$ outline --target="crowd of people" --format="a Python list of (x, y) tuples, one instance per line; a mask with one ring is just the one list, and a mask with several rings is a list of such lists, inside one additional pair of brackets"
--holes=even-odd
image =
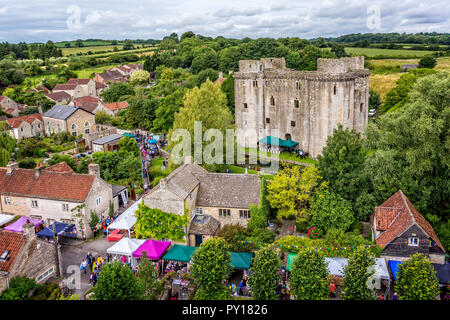
[(107, 255), (107, 260), (104, 259), (101, 255), (95, 256), (90, 252), (88, 252), (86, 256), (82, 261), (80, 265), (80, 269), (83, 270), (85, 275), (89, 272), (90, 272), (90, 277), (89, 275), (90, 283), (93, 287), (97, 283), (99, 274), (101, 270), (101, 269), (106, 263), (110, 261), (110, 255)]

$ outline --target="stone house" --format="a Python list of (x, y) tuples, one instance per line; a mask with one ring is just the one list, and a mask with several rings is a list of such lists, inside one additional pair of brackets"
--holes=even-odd
[(33, 114), (15, 118), (11, 118), (5, 119), (9, 125), (11, 129), (9, 131), (10, 135), (19, 141), (23, 139), (23, 138), (27, 138), (35, 136), (44, 136), (44, 124), (43, 119), (41, 114)]
[(84, 96), (82, 97), (73, 99), (69, 104), (70, 105), (82, 108), (83, 109), (94, 114), (95, 114), (100, 111), (104, 111), (109, 114), (110, 112), (109, 108), (106, 107), (102, 100), (95, 96)]
[(96, 96), (96, 84), (94, 80), (92, 79), (86, 79), (72, 78), (67, 81), (67, 84), (76, 84), (80, 86), (82, 96)]
[(417, 211), (403, 192), (399, 190), (381, 205), (375, 208), (375, 212), (371, 217), (372, 237), (375, 242), (383, 247), (383, 255), (390, 260), (405, 260), (411, 255), (417, 253), (422, 253), (430, 257), (431, 262), (436, 263), (445, 263), (445, 250), (434, 230), (427, 220)]
[(66, 131), (75, 136), (82, 134), (88, 134), (96, 130), (95, 119), (95, 115), (92, 113), (76, 106), (62, 105), (55, 105), (43, 115), (45, 131), (48, 135), (59, 132)]
[(88, 174), (76, 174), (69, 166), (63, 162), (47, 168), (41, 167), (34, 169), (19, 169), (16, 163), (9, 163), (6, 168), (0, 168), (0, 207), (1, 213), (25, 216), (37, 219), (43, 219), (48, 226), (56, 221), (75, 225), (78, 231), (77, 237), (85, 239), (93, 235), (88, 224), (90, 220), (91, 211), (96, 213), (100, 218), (108, 216), (110, 202), (114, 203), (113, 198), (112, 187), (101, 178), (98, 164), (90, 164)]
[(52, 92), (55, 93), (60, 92), (64, 92), (70, 95), (71, 98), (78, 98), (84, 96), (84, 91), (81, 85), (79, 85), (76, 83), (72, 83), (70, 84), (58, 84), (53, 88)]
[(47, 241), (39, 239), (36, 235), (34, 224), (30, 223), (23, 226), (23, 233), (19, 233), (0, 230), (0, 293), (7, 288), (11, 279), (18, 276), (24, 276), (35, 279), (36, 283), (43, 283), (51, 279), (54, 279), (58, 272), (58, 264), (56, 252), (54, 245)]
[(260, 199), (260, 181), (258, 175), (242, 174), (232, 174), (210, 173), (198, 165), (188, 161), (175, 170), (164, 179), (144, 197), (144, 204), (151, 208), (157, 208), (168, 213), (182, 214), (186, 211), (190, 214), (191, 220), (187, 227), (187, 237), (186, 241), (188, 245), (198, 245), (207, 238), (215, 235), (219, 227), (228, 224), (238, 224), (246, 226), (250, 217), (249, 205), (259, 205)]
[(126, 109), (130, 106), (129, 105), (127, 101), (119, 101), (121, 102), (105, 103), (104, 106), (106, 107), (107, 111), (106, 111), (109, 115), (114, 116), (118, 115), (120, 112), (121, 111)]
[(17, 110), (18, 108), (18, 106), (16, 102), (8, 97), (4, 96), (0, 96), (0, 104), (1, 110), (5, 112), (8, 110), (12, 109)]
[(317, 71), (300, 71), (287, 68), (284, 58), (265, 58), (258, 60), (239, 60), (239, 72), (234, 73), (235, 83), (235, 121), (238, 129), (237, 142), (242, 146), (257, 148), (260, 140), (270, 136), (298, 142), (300, 148), (315, 158), (320, 154), (327, 141), (328, 136), (332, 135), (335, 128), (340, 124), (345, 128), (352, 129), (358, 132), (362, 132), (368, 121), (369, 78), (370, 74), (369, 70), (364, 68), (364, 57), (348, 57), (337, 59), (317, 59)]
[(64, 91), (58, 91), (60, 92), (48, 93), (46, 92), (44, 93), (46, 97), (50, 100), (55, 102), (58, 104), (64, 104), (68, 103), (71, 99), (71, 95)]
[(126, 82), (128, 78), (129, 77), (122, 74), (122, 73), (116, 70), (108, 70), (102, 73), (95, 73), (94, 80), (95, 81), (100, 83), (104, 85), (107, 85), (108, 83), (121, 82)]

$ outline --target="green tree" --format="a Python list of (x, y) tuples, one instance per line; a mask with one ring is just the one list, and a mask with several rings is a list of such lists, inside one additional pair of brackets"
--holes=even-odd
[(332, 192), (325, 188), (315, 193), (312, 198), (311, 205), (310, 222), (311, 226), (319, 228), (326, 233), (331, 229), (341, 229), (345, 231), (348, 230), (355, 220), (354, 214), (352, 211), (351, 203), (340, 196)]
[(125, 136), (120, 140), (118, 144), (120, 149), (121, 150), (128, 153), (132, 153), (137, 156), (139, 156), (140, 153), (138, 145), (136, 140), (127, 136)]
[(137, 70), (131, 75), (130, 79), (131, 83), (136, 84), (144, 85), (149, 83), (150, 79), (150, 74), (148, 71), (144, 70)]
[(137, 236), (141, 238), (168, 239), (181, 242), (186, 234), (185, 229), (189, 221), (188, 213), (181, 215), (164, 212), (158, 209), (152, 209), (143, 204), (140, 204), (138, 209), (135, 214), (136, 218), (135, 231)]
[(418, 68), (428, 68), (433, 69), (436, 65), (437, 63), (436, 58), (430, 55), (425, 55), (427, 56), (422, 57), (419, 62)]
[(230, 299), (230, 293), (224, 283), (228, 277), (232, 270), (231, 263), (231, 255), (229, 251), (229, 247), (225, 240), (221, 238), (211, 238), (202, 243), (198, 249), (194, 253), (192, 257), (191, 274), (196, 283), (199, 287), (194, 298), (197, 300), (226, 300)]
[(198, 73), (197, 78), (197, 84), (199, 87), (203, 83), (208, 79), (213, 82), (218, 79), (218, 72), (213, 69), (209, 68), (202, 70)]
[(36, 163), (35, 159), (31, 158), (26, 158), (18, 162), (19, 168), (32, 169), (36, 168)]
[(132, 41), (130, 40), (126, 40), (123, 46), (123, 50), (130, 50), (134, 49), (134, 46)]
[(324, 300), (328, 298), (328, 287), (330, 280), (326, 263), (324, 257), (321, 252), (312, 248), (300, 250), (293, 262), (292, 267), (292, 271), (289, 280), (289, 285), (297, 300)]
[(109, 87), (109, 88), (105, 90), (100, 94), (105, 102), (109, 103), (113, 102), (117, 102), (120, 101), (121, 97), (128, 95), (134, 95), (135, 93), (134, 89), (133, 88), (130, 84), (121, 82), (117, 82), (119, 83), (112, 83)]
[(156, 300), (163, 288), (163, 283), (158, 280), (156, 270), (152, 262), (148, 259), (147, 252), (143, 251), (139, 263), (139, 271), (137, 280), (139, 284), (142, 289), (142, 294), (140, 298), (143, 300)]
[(89, 225), (92, 230), (99, 222), (100, 221), (98, 216), (95, 211), (93, 211), (91, 210), (90, 214), (90, 218)]
[(0, 166), (2, 167), (6, 167), (10, 159), (11, 153), (7, 150), (3, 148), (0, 148)]
[(370, 281), (375, 272), (376, 271), (370, 269), (375, 263), (375, 259), (371, 256), (370, 251), (361, 247), (356, 249), (348, 260), (348, 264), (344, 267), (343, 292), (342, 298), (345, 300), (373, 300), (374, 298), (373, 292)]
[(190, 38), (195, 38), (195, 34), (191, 31), (186, 31), (188, 32), (183, 33), (180, 38), (180, 42), (181, 42), (185, 39)]
[(103, 124), (107, 123), (111, 121), (112, 117), (105, 112), (107, 111), (101, 110), (95, 113), (95, 123), (102, 124)]
[(369, 89), (369, 109), (374, 109), (378, 111), (381, 105), (381, 99), (379, 94), (373, 89)]
[(31, 290), (36, 289), (37, 285), (34, 279), (28, 278), (24, 276), (18, 276), (11, 279), (9, 283), (9, 288), (3, 291), (0, 297), (0, 300), (29, 300), (28, 296)]
[(76, 160), (69, 155), (54, 154), (47, 162), (47, 165), (50, 166), (54, 165), (61, 162), (65, 162), (68, 166), (69, 165), (75, 172), (77, 168)]
[(104, 266), (99, 274), (97, 285), (94, 288), (94, 300), (138, 300), (141, 296), (142, 290), (134, 273), (127, 265), (123, 265), (120, 261), (114, 261)]
[(227, 105), (234, 116), (235, 110), (235, 90), (234, 92), (235, 84), (233, 74), (231, 74), (224, 80), (221, 86), (221, 89), (225, 94), (227, 98)]
[(254, 299), (259, 300), (272, 300), (276, 299), (276, 288), (279, 279), (278, 274), (278, 269), (280, 262), (272, 246), (266, 246), (257, 251), (252, 263), (252, 266), (250, 272), (251, 276), (249, 280), (249, 284), (252, 289)]
[(420, 253), (418, 253), (413, 255), (408, 259), (400, 264), (397, 277), (397, 280), (395, 284), (395, 290), (397, 293), (400, 300), (435, 300), (440, 291), (439, 284), (434, 268), (428, 258)]
[(303, 222), (307, 217), (307, 210), (309, 207), (310, 196), (320, 180), (318, 169), (314, 166), (302, 168), (298, 166), (290, 165), (285, 165), (282, 169), (278, 171), (273, 180), (268, 185), (268, 194), (267, 199), (269, 202), (271, 207), (278, 209), (277, 217), (280, 218), (289, 219), (295, 217), (298, 222)]

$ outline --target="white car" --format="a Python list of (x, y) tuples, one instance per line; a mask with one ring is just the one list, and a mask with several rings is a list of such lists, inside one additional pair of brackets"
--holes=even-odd
[(372, 117), (376, 114), (376, 109), (370, 109), (368, 115)]

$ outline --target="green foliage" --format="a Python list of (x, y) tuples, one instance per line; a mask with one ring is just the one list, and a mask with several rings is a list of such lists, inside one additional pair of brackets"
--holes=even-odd
[(146, 130), (150, 130), (153, 126), (153, 122), (155, 119), (155, 113), (158, 107), (158, 100), (151, 95), (148, 95), (146, 98), (136, 97), (129, 99), (129, 106), (127, 114), (127, 123), (130, 127), (134, 128), (138, 128)]
[(276, 287), (278, 283), (278, 269), (280, 262), (272, 246), (266, 246), (257, 251), (255, 257), (253, 258), (252, 265), (250, 272), (251, 276), (249, 280), (249, 284), (252, 289), (254, 299), (259, 300), (272, 300), (276, 299)]
[(36, 167), (36, 163), (35, 159), (31, 158), (26, 158), (22, 160), (18, 163), (19, 168), (32, 169), (34, 169)]
[(0, 297), (0, 300), (29, 300), (28, 296), (31, 290), (35, 289), (37, 285), (34, 279), (31, 279), (23, 276), (19, 276), (13, 278), (9, 280), (9, 288), (3, 291)]
[(121, 101), (121, 97), (128, 95), (134, 95), (135, 93), (134, 89), (133, 88), (130, 84), (121, 82), (116, 82), (118, 83), (113, 83), (106, 89), (100, 94), (104, 101), (108, 103)]
[(8, 163), (9, 162), (11, 153), (7, 150), (3, 148), (0, 148), (0, 165), (1, 167), (5, 167)]
[(289, 280), (289, 285), (297, 300), (323, 300), (327, 299), (328, 295), (329, 276), (327, 266), (323, 254), (317, 250), (311, 249), (307, 249), (299, 252), (292, 264), (292, 271)]
[(427, 214), (426, 216), (426, 220), (431, 224), (437, 235), (442, 244), (448, 253), (450, 249), (450, 221), (448, 217), (444, 216), (442, 218), (434, 214)]
[(138, 145), (136, 140), (127, 136), (125, 136), (119, 141), (118, 145), (120, 150), (125, 152), (134, 154), (135, 156), (139, 156), (140, 153)]
[(98, 216), (95, 211), (93, 211), (91, 210), (90, 214), (90, 218), (89, 225), (92, 230), (99, 222), (100, 221)]
[(98, 124), (105, 124), (112, 121), (112, 117), (106, 113), (106, 111), (100, 110), (95, 115), (95, 123)]
[(311, 226), (317, 227), (326, 232), (331, 229), (341, 229), (345, 231), (349, 229), (349, 228), (355, 220), (354, 214), (352, 211), (351, 203), (343, 198), (339, 195), (329, 191), (328, 189), (324, 189), (315, 193), (311, 202), (311, 212), (309, 220)]
[(267, 226), (267, 218), (264, 214), (263, 210), (260, 207), (256, 206), (250, 206), (250, 220), (248, 221), (247, 228), (250, 233), (254, 233), (253, 232), (255, 229), (264, 228)]
[(357, 248), (347, 262), (349, 263), (344, 267), (343, 292), (342, 298), (345, 300), (374, 300), (373, 290), (369, 287), (370, 281), (375, 271), (375, 270), (369, 268), (375, 264), (375, 260), (367, 249), (361, 248)]
[(418, 253), (413, 255), (408, 259), (400, 264), (397, 277), (397, 280), (395, 284), (395, 290), (400, 300), (435, 300), (440, 291), (435, 269), (434, 268), (427, 257), (420, 253)]
[(94, 300), (138, 300), (141, 296), (142, 290), (135, 275), (128, 265), (124, 265), (119, 261), (115, 261), (104, 266), (99, 274), (98, 282), (94, 288)]
[(131, 75), (130, 80), (132, 83), (141, 85), (148, 84), (150, 79), (150, 74), (148, 71), (144, 70), (137, 70)]
[(229, 246), (223, 238), (211, 238), (202, 243), (198, 249), (194, 253), (192, 257), (191, 274), (199, 288), (195, 296), (195, 300), (226, 300), (230, 299), (230, 294), (224, 283), (228, 277), (232, 270), (231, 263), (231, 255), (229, 252)]
[(77, 166), (76, 161), (72, 156), (68, 155), (66, 155), (54, 154), (51, 159), (48, 160), (47, 163), (48, 166), (51, 166), (61, 162), (65, 162), (68, 165), (75, 171), (77, 170)]
[(24, 70), (15, 62), (11, 60), (4, 59), (0, 61), (0, 90), (2, 87), (6, 87), (12, 84), (18, 84), (22, 83), (25, 78)]
[(432, 69), (436, 66), (437, 60), (436, 62), (436, 58), (431, 55), (427, 55), (420, 59), (419, 63), (418, 68), (428, 68)]
[(187, 225), (189, 221), (188, 213), (181, 215), (164, 212), (158, 209), (152, 209), (143, 204), (140, 204), (138, 209), (135, 214), (137, 219), (135, 226), (136, 235), (140, 238), (169, 239), (176, 241), (182, 241), (185, 235), (186, 235), (184, 229)]
[(255, 247), (251, 244), (241, 243), (246, 241), (248, 234), (248, 230), (244, 227), (238, 224), (224, 224), (218, 232), (216, 236), (224, 239), (230, 246), (230, 250), (238, 252), (243, 251), (249, 251)]
[(235, 94), (234, 90), (235, 86), (235, 82), (233, 77), (233, 73), (224, 80), (221, 86), (221, 89), (225, 94), (227, 98), (227, 105), (234, 116), (235, 110)]
[(139, 284), (142, 289), (142, 294), (140, 298), (143, 300), (156, 300), (162, 291), (164, 287), (164, 283), (158, 280), (156, 270), (154, 267), (152, 262), (148, 259), (147, 252), (143, 251), (139, 263), (139, 271), (137, 280)]
[(372, 109), (379, 110), (381, 103), (381, 99), (379, 94), (373, 89), (369, 89), (369, 109)]
[(208, 68), (201, 71), (197, 74), (197, 80), (196, 82), (197, 86), (201, 86), (201, 84), (205, 82), (208, 79), (213, 82), (218, 79), (218, 72), (213, 69), (209, 68)]

